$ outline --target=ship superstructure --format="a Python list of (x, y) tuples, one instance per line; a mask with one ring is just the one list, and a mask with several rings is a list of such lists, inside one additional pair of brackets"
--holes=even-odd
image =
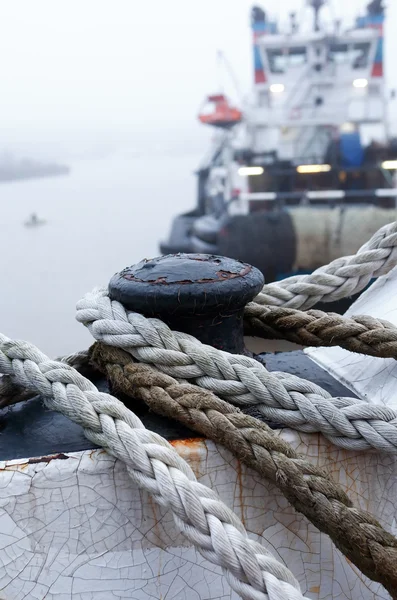
[[(214, 112), (200, 115), (200, 121), (216, 126), (213, 144), (198, 172), (199, 190), (196, 210), (177, 218), (169, 242), (162, 245), (162, 251), (199, 251), (226, 254), (254, 264), (266, 272), (269, 265), (268, 253), (263, 250), (263, 236), (270, 233), (275, 247), (294, 245), (293, 257), (282, 266), (273, 265), (268, 274), (273, 278), (298, 270), (311, 271), (317, 261), (297, 257), (301, 237), (307, 235), (305, 228), (310, 223), (310, 234), (340, 227), (329, 210), (338, 209), (346, 223), (346, 207), (364, 210), (373, 207), (380, 210), (378, 217), (386, 222), (395, 216), (381, 211), (394, 211), (396, 207), (397, 142), (390, 137), (388, 122), (389, 92), (385, 83), (384, 46), (385, 7), (382, 0), (372, 0), (350, 28), (344, 27), (342, 21), (327, 22), (324, 17), (326, 0), (309, 0), (312, 11), (310, 23), (299, 23), (295, 14), (291, 14), (288, 27), (282, 30), (263, 8), (256, 6), (251, 11), (254, 75), (253, 91), (240, 110), (233, 107), (223, 95), (209, 97), (216, 100)], [(336, 242), (331, 251), (327, 246), (321, 254), (321, 263), (337, 256), (340, 250)], [(247, 254), (246, 240), (251, 229), (255, 230), (256, 250)], [(280, 221), (293, 221), (277, 233), (268, 221), (276, 218)], [(360, 224), (370, 213), (356, 211), (354, 229), (359, 231)], [(221, 121), (222, 107), (225, 115), (235, 114), (237, 118)], [(321, 249), (327, 240), (321, 234), (318, 245)], [(363, 228), (364, 239), (372, 231)], [(375, 219), (373, 227), (379, 226), (379, 220)]]

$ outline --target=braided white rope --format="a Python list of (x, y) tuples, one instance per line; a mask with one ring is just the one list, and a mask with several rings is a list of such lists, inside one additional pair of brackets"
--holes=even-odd
[(353, 398), (331, 398), (330, 394), (312, 382), (281, 372), (270, 373), (263, 365), (254, 359), (240, 355), (233, 355), (203, 344), (190, 335), (172, 331), (161, 320), (149, 318), (125, 309), (119, 302), (110, 300), (107, 290), (102, 289), (88, 294), (77, 303), (77, 320), (87, 326), (94, 338), (108, 345), (121, 348), (141, 362), (152, 364), (161, 371), (178, 379), (189, 380), (234, 404), (246, 406), (255, 404), (266, 419), (303, 432), (321, 432), (336, 445), (351, 450), (366, 450), (372, 448), (389, 452), (397, 452), (397, 411), (387, 407), (372, 405)]
[(260, 304), (307, 310), (319, 302), (332, 302), (356, 294), (367, 286), (371, 279), (388, 273), (397, 263), (397, 222), (393, 222), (379, 229), (366, 244), (359, 249), (356, 255), (339, 258), (329, 264), (316, 270), (311, 275), (294, 276), (275, 283), (266, 284), (254, 301)]
[(124, 462), (134, 483), (151, 494), (159, 505), (171, 509), (176, 525), (189, 541), (196, 546), (204, 557), (215, 564), (221, 566), (232, 588), (243, 598), (249, 600), (304, 600), (298, 583), (291, 572), (258, 543), (248, 538), (246, 530), (240, 520), (220, 499), (217, 494), (198, 482), (190, 467), (164, 438), (146, 429), (137, 416), (111, 395), (99, 392), (95, 386), (70, 366), (50, 359), (29, 342), (13, 341), (0, 333), (0, 373), (11, 376), (16, 383), (43, 396), (48, 407), (63, 414), (83, 427), (86, 437)]

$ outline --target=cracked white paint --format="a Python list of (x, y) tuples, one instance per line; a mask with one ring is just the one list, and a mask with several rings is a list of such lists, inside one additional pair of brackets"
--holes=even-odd
[[(139, 600), (237, 600), (237, 595), (231, 591), (219, 568), (204, 560), (175, 529), (171, 514), (159, 508), (150, 497), (131, 482), (122, 463), (99, 450), (68, 454), (68, 459), (54, 459), (36, 463), (19, 460), (0, 463), (0, 600), (119, 600), (125, 598)], [(268, 545), (273, 553), (285, 562), (299, 580), (308, 598), (343, 600), (377, 600), (390, 598), (381, 586), (366, 579), (335, 549), (327, 536), (321, 534), (301, 515), (296, 513), (274, 485), (261, 479), (259, 475), (242, 465), (224, 448), (204, 440), (187, 440), (173, 443), (179, 453), (188, 460), (201, 482), (216, 490), (224, 501), (236, 511), (253, 537)], [(333, 478), (343, 485), (355, 503), (375, 514), (387, 529), (395, 528), (397, 472), (396, 459), (391, 456), (368, 453), (353, 454), (336, 448), (317, 435), (308, 436), (285, 430), (278, 433), (312, 461), (328, 468)]]

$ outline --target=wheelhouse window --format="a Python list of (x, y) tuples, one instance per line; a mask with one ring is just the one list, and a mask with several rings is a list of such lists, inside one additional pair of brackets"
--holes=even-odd
[(273, 74), (280, 74), (284, 73), (287, 67), (287, 55), (285, 50), (279, 49), (268, 49), (267, 54), (270, 70)]
[(306, 63), (307, 59), (307, 52), (306, 47), (295, 47), (289, 49), (289, 66), (292, 67), (296, 66), (300, 66)]
[(350, 44), (344, 43), (339, 43), (331, 44), (329, 48), (329, 60), (335, 64), (349, 64), (355, 69), (360, 69), (368, 67), (371, 44), (368, 42), (361, 42), (359, 43)]
[(352, 52), (352, 65), (354, 69), (359, 69), (366, 68), (369, 62), (370, 48), (371, 47), (370, 43), (357, 43), (353, 45)]
[(336, 44), (331, 44), (329, 50), (329, 60), (337, 64), (341, 64), (345, 63), (349, 61), (349, 48), (348, 44), (340, 43)]
[(275, 74), (281, 74), (286, 72), (290, 68), (303, 65), (307, 59), (307, 51), (306, 47), (293, 47), (287, 48), (267, 49), (267, 55), (270, 71)]

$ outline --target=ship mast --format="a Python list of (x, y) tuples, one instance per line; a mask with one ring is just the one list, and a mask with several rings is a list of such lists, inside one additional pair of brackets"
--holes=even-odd
[(314, 30), (316, 31), (320, 31), (320, 25), (319, 16), (320, 10), (322, 7), (326, 2), (326, 0), (308, 0), (308, 4), (314, 9)]

